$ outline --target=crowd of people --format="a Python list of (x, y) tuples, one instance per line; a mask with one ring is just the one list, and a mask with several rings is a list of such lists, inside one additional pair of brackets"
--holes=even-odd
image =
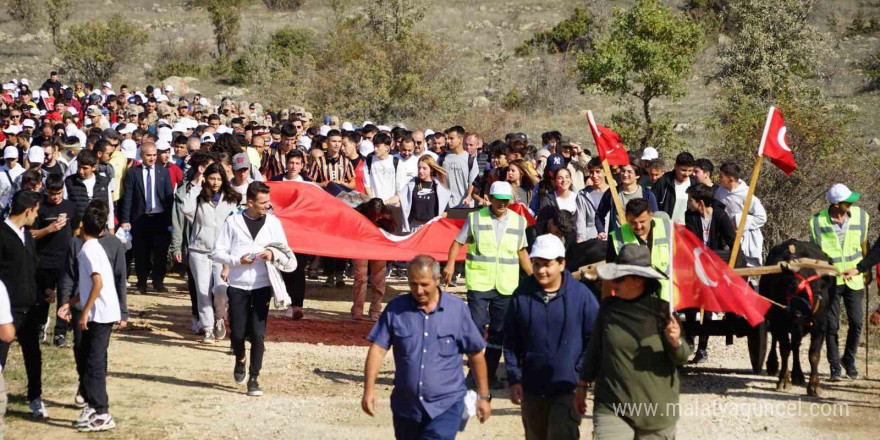
[[(747, 217), (740, 250), (746, 266), (761, 266), (766, 208), (754, 197), (744, 213), (747, 188), (738, 163), (715, 164), (686, 152), (667, 158), (651, 147), (630, 156), (628, 165), (607, 167), (585, 147), (553, 130), (541, 134), (539, 143), (518, 132), (493, 141), (457, 126), (438, 131), (364, 121), (358, 125), (329, 115), (319, 120), (301, 107), (265, 112), (261, 105), (224, 99), (216, 104), (198, 94), (177, 95), (172, 86), (135, 89), (83, 83), (63, 84), (55, 71), (36, 91), (25, 78), (4, 83), (0, 104), (1, 149), (0, 206), (7, 218), (0, 232), (0, 359), (4, 365), (14, 332), (21, 346), (28, 379), (28, 401), (34, 417), (49, 417), (41, 391), (41, 343), (67, 348), (71, 329), (80, 384), (74, 401), (84, 408), (75, 426), (84, 432), (113, 429), (106, 390), (107, 350), (113, 325), (126, 326), (128, 275), (135, 275), (134, 293), (164, 293), (167, 270), (185, 272), (191, 299), (192, 329), (204, 345), (229, 337), (234, 358), (233, 379), (255, 397), (263, 394), (259, 384), (269, 303), (286, 309), (287, 319), (303, 319), (306, 282), (324, 272), (324, 287), (352, 288), (351, 319), (375, 321), (365, 372), (364, 412), (375, 414), (375, 380), (384, 354), (393, 347), (397, 378), (391, 401), (397, 438), (452, 438), (459, 427), (467, 388), (476, 389), (475, 411), (482, 422), (490, 416), (491, 390), (509, 387), (512, 402), (522, 406), (523, 422), (528, 439), (577, 438), (586, 387), (595, 388), (597, 438), (674, 437), (676, 417), (645, 418), (612, 413), (614, 402), (679, 400), (676, 367), (688, 362), (696, 336), (701, 336), (691, 363), (707, 361), (707, 335), (683, 335), (676, 316), (666, 313), (671, 294), (672, 224), (682, 224), (714, 251), (730, 252), (742, 216)], [(293, 255), (279, 220), (272, 215), (267, 181), (317, 185), (332, 193), (363, 194), (358, 212), (390, 234), (407, 235), (454, 210), (466, 213), (466, 223), (450, 246), (447, 264), (422, 255), (408, 264)], [(841, 266), (840, 293), (851, 321), (843, 360), (829, 352), (833, 375), (856, 377), (854, 353), (861, 332), (856, 309), (865, 285), (851, 280), (880, 260), (880, 246), (867, 256), (850, 254), (867, 243), (867, 214), (851, 205), (859, 197), (847, 189), (829, 190), (830, 215), (816, 214), (814, 239)], [(594, 240), (608, 243), (602, 292), (593, 292), (565, 267), (575, 244)], [(382, 306), (388, 276), (408, 280), (411, 292)], [(441, 285), (457, 286), (464, 277), (467, 303), (443, 291)], [(535, 225), (508, 207), (516, 202), (525, 206)], [(466, 353), (471, 369), (466, 378), (459, 362)], [(496, 375), (503, 355), (507, 385)], [(467, 244), (466, 263), (454, 262)], [(619, 201), (612, 197), (609, 183), (617, 187)], [(50, 340), (50, 315), (57, 315)], [(830, 319), (839, 319), (839, 304)], [(367, 291), (371, 302), (364, 316)]]

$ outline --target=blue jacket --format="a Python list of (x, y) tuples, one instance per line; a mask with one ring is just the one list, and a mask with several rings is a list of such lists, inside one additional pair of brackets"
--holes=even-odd
[(572, 278), (567, 269), (563, 274), (563, 282), (556, 296), (548, 302), (544, 302), (542, 290), (533, 275), (523, 282), (514, 293), (506, 315), (505, 325), (504, 352), (509, 381), (511, 385), (521, 383), (525, 392), (533, 395), (550, 396), (571, 391), (576, 387), (579, 373), (599, 310), (599, 304), (588, 287)]

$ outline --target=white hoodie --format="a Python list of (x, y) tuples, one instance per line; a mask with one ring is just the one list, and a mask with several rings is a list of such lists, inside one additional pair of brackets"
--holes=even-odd
[(229, 266), (228, 280), (230, 286), (244, 290), (252, 290), (271, 286), (266, 264), (261, 261), (256, 261), (251, 264), (243, 265), (240, 260), (243, 255), (265, 251), (269, 243), (283, 243), (286, 247), (288, 243), (280, 221), (273, 214), (267, 214), (265, 223), (254, 240), (251, 235), (241, 212), (228, 217), (225, 222), (218, 237), (213, 250), (210, 255), (211, 260)]
[[(763, 236), (761, 229), (767, 221), (767, 213), (761, 202), (757, 197), (753, 196), (751, 201), (741, 244), (741, 248), (749, 267), (761, 266), (763, 262)], [(739, 180), (738, 186), (734, 190), (729, 191), (723, 187), (719, 187), (714, 198), (725, 204), (725, 211), (734, 223), (733, 228), (738, 228), (748, 190), (748, 186), (743, 180)]]

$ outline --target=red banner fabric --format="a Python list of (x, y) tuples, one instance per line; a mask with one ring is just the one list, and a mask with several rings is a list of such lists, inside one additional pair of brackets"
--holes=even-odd
[[(296, 182), (265, 182), (271, 187), (270, 196), (274, 215), (278, 217), (284, 227), (290, 247), (294, 252), (312, 255), (355, 259), (408, 261), (420, 254), (429, 255), (440, 261), (447, 261), (450, 246), (462, 227), (464, 220), (454, 220), (439, 218), (425, 225), (412, 235), (401, 237), (384, 232), (356, 211), (315, 185)], [(524, 206), (516, 203), (509, 208), (515, 212), (526, 215), (530, 225), (535, 222)], [(466, 246), (458, 255), (457, 261), (464, 261), (466, 253)]]
[(742, 316), (753, 326), (762, 322), (771, 304), (754, 291), (746, 281), (738, 275), (719, 257), (682, 225), (675, 225), (674, 280), (676, 288), (676, 310), (701, 307), (708, 312), (734, 313)]
[(601, 160), (606, 160), (609, 165), (613, 165), (622, 166), (629, 165), (629, 158), (621, 139), (617, 133), (610, 129), (596, 124), (591, 112), (588, 112), (587, 116), (593, 137), (597, 147), (597, 151)]
[(773, 164), (788, 175), (791, 175), (796, 168), (795, 159), (788, 143), (787, 130), (781, 112), (772, 106), (769, 111), (764, 133), (761, 143), (761, 154), (769, 158)]

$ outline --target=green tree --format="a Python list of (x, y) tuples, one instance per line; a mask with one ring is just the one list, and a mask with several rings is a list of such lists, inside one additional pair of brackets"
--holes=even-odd
[(424, 18), (425, 10), (422, 0), (373, 0), (368, 4), (367, 15), (368, 26), (382, 39), (386, 41), (399, 41), (412, 31), (414, 26)]
[(71, 26), (67, 38), (59, 43), (58, 49), (66, 69), (80, 78), (97, 83), (110, 78), (117, 72), (120, 67), (138, 56), (139, 51), (148, 40), (148, 36), (135, 24), (124, 19), (120, 15), (116, 15), (107, 21), (90, 21), (80, 24)]
[(528, 56), (533, 49), (542, 48), (551, 53), (566, 53), (573, 49), (581, 51), (586, 50), (592, 43), (592, 32), (595, 28), (595, 24), (586, 9), (576, 7), (571, 17), (564, 19), (548, 31), (537, 33), (515, 50), (516, 56)]
[(187, 4), (191, 7), (203, 7), (208, 13), (214, 30), (214, 34), (218, 57), (222, 60), (229, 59), (236, 50), (238, 46), (241, 21), (241, 11), (249, 0), (187, 0)]
[(634, 96), (639, 102), (643, 119), (643, 134), (638, 140), (642, 148), (651, 144), (657, 131), (651, 108), (652, 101), (658, 98), (677, 99), (685, 94), (685, 79), (689, 73), (695, 57), (703, 42), (702, 27), (687, 17), (679, 17), (657, 0), (640, 0), (637, 5), (626, 11), (616, 10), (610, 34), (597, 40), (592, 54), (581, 54), (578, 58), (578, 69), (580, 73), (580, 88), (584, 91), (599, 91), (616, 97), (625, 103)]
[(300, 29), (289, 27), (282, 27), (273, 32), (268, 41), (267, 48), (271, 57), (283, 65), (288, 66), (310, 53), (315, 49), (315, 43), (313, 39), (313, 32), (308, 29)]
[(29, 29), (38, 26), (43, 18), (44, 11), (40, 0), (8, 0), (7, 7), (8, 13), (10, 17), (24, 28)]
[(53, 44), (57, 49), (58, 45), (58, 38), (62, 24), (70, 18), (72, 2), (71, 0), (47, 0), (46, 7), (48, 18), (48, 24), (52, 39)]

